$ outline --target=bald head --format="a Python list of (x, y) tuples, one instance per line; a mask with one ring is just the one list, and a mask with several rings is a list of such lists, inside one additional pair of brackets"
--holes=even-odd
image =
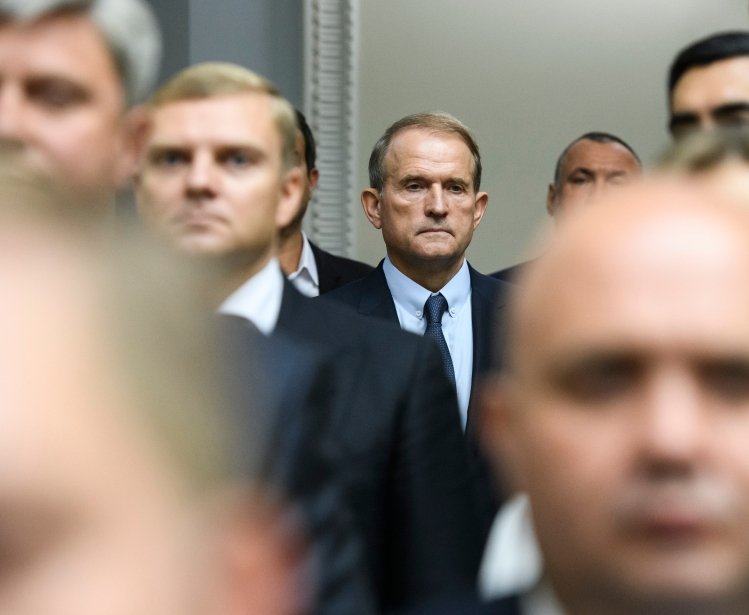
[(510, 313), (507, 371), (487, 400), (491, 442), (518, 488), (529, 492), (536, 529), (550, 579), (569, 613), (643, 613), (741, 613), (749, 599), (749, 453), (744, 443), (749, 436), (749, 212), (688, 184), (648, 183), (611, 194), (606, 201), (569, 219), (521, 283)]

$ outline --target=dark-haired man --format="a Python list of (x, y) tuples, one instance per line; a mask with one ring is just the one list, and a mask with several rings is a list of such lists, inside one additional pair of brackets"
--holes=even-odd
[(279, 238), (278, 257), (282, 270), (299, 291), (308, 296), (318, 296), (362, 277), (372, 270), (371, 266), (351, 259), (335, 255), (324, 250), (312, 242), (302, 229), (302, 222), (311, 198), (319, 179), (319, 172), (316, 166), (316, 146), (313, 134), (303, 114), (296, 109), (298, 129), (295, 149), (299, 164), (304, 174), (304, 186), (302, 198), (290, 224), (280, 229)]
[(669, 130), (675, 139), (693, 130), (709, 128), (715, 126), (741, 125), (749, 123), (749, 31), (731, 31), (712, 35), (691, 44), (679, 53), (670, 67), (668, 79), (669, 113)]

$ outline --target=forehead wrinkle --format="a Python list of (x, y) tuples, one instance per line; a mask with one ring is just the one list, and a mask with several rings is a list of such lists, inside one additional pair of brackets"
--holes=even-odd
[[(456, 134), (424, 128), (408, 128), (396, 133), (388, 146), (384, 160), (386, 179), (390, 179), (395, 176), (394, 169), (402, 168), (402, 159), (412, 159), (416, 158), (432, 167), (436, 165), (447, 166), (456, 166), (466, 161), (460, 159), (466, 156), (469, 164), (466, 173), (470, 181), (475, 171), (473, 157), (466, 143)], [(420, 141), (417, 148), (422, 151), (415, 153), (415, 148), (399, 152), (397, 150), (398, 141), (403, 139), (406, 135), (415, 133), (423, 135), (427, 138)], [(428, 156), (438, 149), (444, 150), (448, 147), (445, 141), (458, 141), (463, 147), (459, 154), (451, 152), (447, 158), (442, 160), (434, 160)], [(435, 137), (441, 138), (439, 142), (431, 141), (429, 152), (424, 152), (424, 141), (433, 139)], [(425, 176), (431, 176), (435, 174), (435, 169), (422, 167)], [(401, 145), (401, 149), (405, 146)], [(462, 181), (466, 181), (463, 177)]]

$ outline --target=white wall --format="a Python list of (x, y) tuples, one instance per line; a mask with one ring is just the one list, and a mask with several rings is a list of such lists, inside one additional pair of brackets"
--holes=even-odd
[[(544, 199), (557, 155), (570, 140), (589, 130), (611, 131), (628, 141), (647, 163), (653, 161), (667, 144), (665, 94), (666, 71), (675, 53), (692, 40), (722, 29), (749, 29), (749, 14), (745, 0), (359, 0), (361, 25), (359, 80), (359, 186), (367, 186), (366, 165), (372, 145), (388, 125), (405, 114), (423, 110), (444, 110), (453, 113), (475, 131), (481, 147), (485, 178), (482, 186), (490, 195), (489, 210), (469, 250), (469, 259), (480, 271), (489, 272), (521, 260), (527, 243), (537, 225), (545, 222)], [(385, 252), (380, 233), (370, 226), (356, 203), (358, 258), (375, 264)]]

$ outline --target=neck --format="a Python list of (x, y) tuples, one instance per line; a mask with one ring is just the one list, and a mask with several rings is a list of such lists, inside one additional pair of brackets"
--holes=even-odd
[(399, 258), (388, 251), (388, 256), (393, 264), (399, 271), (418, 284), (431, 292), (436, 292), (442, 289), (458, 272), (462, 266), (464, 259), (462, 254), (458, 259), (447, 262), (443, 260), (437, 261), (417, 262), (412, 262), (408, 260)]
[(216, 266), (211, 273), (212, 286), (209, 290), (213, 304), (217, 307), (246, 282), (264, 268), (275, 254), (270, 250), (258, 258), (246, 259), (241, 259), (237, 257), (223, 257), (208, 266)]
[(278, 258), (284, 274), (288, 275), (294, 272), (298, 269), (301, 258), (303, 243), (303, 237), (301, 227), (287, 234), (282, 234), (279, 241)]

